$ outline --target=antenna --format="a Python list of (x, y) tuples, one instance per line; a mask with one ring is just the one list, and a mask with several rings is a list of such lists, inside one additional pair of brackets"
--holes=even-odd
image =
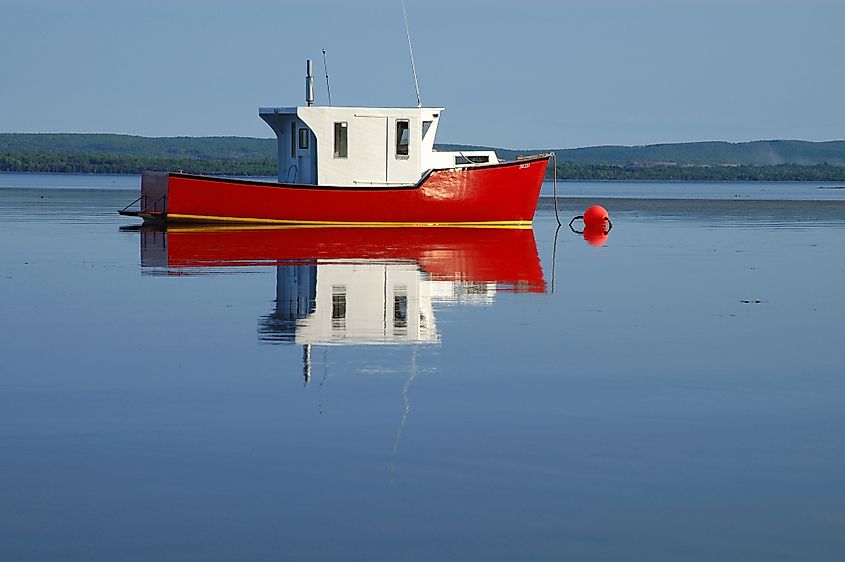
[(413, 53), (405, 5), (405, 1), (402, 0), (403, 15), (405, 24), (406, 34), (408, 41), (410, 58), (415, 85), (417, 101), (417, 108), (422, 107), (420, 96), (419, 87), (415, 66)]
[(326, 82), (327, 87), (328, 105), (332, 106), (331, 98), (331, 94), (329, 82), (329, 76), (327, 68), (326, 55), (326, 50), (322, 48), (322, 52), (324, 67)]

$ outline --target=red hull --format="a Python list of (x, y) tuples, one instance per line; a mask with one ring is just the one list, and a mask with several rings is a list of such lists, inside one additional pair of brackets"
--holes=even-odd
[(269, 227), (253, 229), (208, 228), (186, 229), (143, 229), (141, 240), (141, 262), (144, 267), (165, 267), (177, 270), (184, 268), (267, 265), (289, 265), (335, 261), (413, 261), (434, 280), (466, 282), (496, 282), (504, 289), (529, 292), (544, 292), (545, 283), (532, 229), (396, 228), (345, 228)]
[(142, 210), (138, 215), (148, 219), (164, 219), (168, 221), (223, 221), (310, 224), (402, 226), (427, 225), (527, 225), (531, 223), (550, 156), (545, 155), (514, 162), (434, 170), (424, 176), (417, 185), (378, 188), (313, 186), (237, 180), (181, 174), (145, 174), (142, 184)]

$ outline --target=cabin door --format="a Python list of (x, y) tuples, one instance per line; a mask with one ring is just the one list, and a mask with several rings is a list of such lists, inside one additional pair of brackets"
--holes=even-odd
[(317, 171), (316, 140), (311, 130), (302, 123), (295, 122), (296, 133), (296, 148), (295, 152), (296, 178), (295, 183), (308, 184), (317, 184)]
[(404, 184), (411, 183), (417, 179), (414, 173), (417, 160), (412, 159), (412, 153), (418, 149), (418, 144), (411, 141), (412, 127), (410, 119), (389, 118), (386, 129), (386, 153), (387, 175), (386, 181), (391, 184)]
[(355, 170), (352, 179), (356, 185), (384, 185), (388, 180), (387, 156), (388, 146), (388, 119), (382, 116), (356, 114), (355, 134), (360, 143), (359, 147), (350, 147), (350, 157), (355, 159)]

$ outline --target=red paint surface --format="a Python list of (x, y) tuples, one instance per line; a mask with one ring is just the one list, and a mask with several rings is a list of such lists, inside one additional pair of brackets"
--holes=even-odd
[(315, 188), (277, 183), (237, 182), (171, 173), (168, 180), (167, 213), (198, 216), (311, 222), (431, 223), (494, 222), (530, 222), (533, 218), (549, 157), (511, 163), (434, 171), (417, 187), (394, 189), (338, 188)]
[(608, 211), (603, 207), (599, 205), (593, 205), (584, 211), (583, 220), (586, 227), (605, 228), (609, 218)]
[[(460, 228), (333, 228), (282, 227), (257, 229), (169, 229), (164, 232), (154, 230), (142, 231), (142, 264), (175, 268), (214, 267), (256, 265), (283, 265), (337, 260), (386, 261), (413, 261), (434, 280), (470, 282), (496, 282), (506, 289), (529, 292), (545, 292), (545, 282), (532, 229)], [(150, 236), (146, 243), (143, 236)]]

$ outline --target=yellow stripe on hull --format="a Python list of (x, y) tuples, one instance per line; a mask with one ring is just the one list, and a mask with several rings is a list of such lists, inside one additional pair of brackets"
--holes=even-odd
[(454, 227), (477, 228), (506, 228), (527, 229), (532, 228), (532, 221), (492, 221), (470, 222), (355, 222), (333, 221), (307, 221), (295, 220), (213, 216), (178, 214), (168, 213), (165, 217), (167, 221), (223, 222), (228, 223), (278, 225), (309, 227), (318, 227), (325, 226), (336, 227), (340, 226), (347, 227), (388, 227), (392, 228), (403, 227)]

